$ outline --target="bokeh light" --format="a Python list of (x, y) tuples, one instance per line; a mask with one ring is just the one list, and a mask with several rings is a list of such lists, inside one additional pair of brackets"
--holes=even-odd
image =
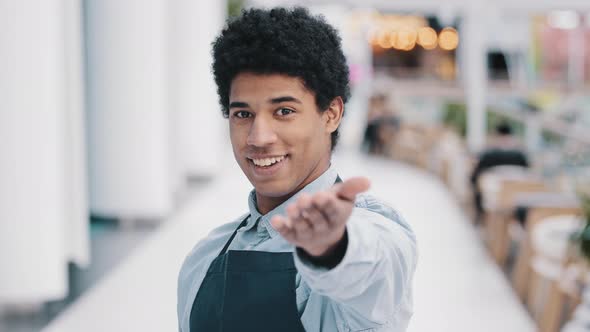
[(388, 31), (384, 30), (382, 31), (380, 31), (378, 35), (378, 42), (377, 40), (379, 47), (380, 47), (384, 49), (388, 49), (392, 47), (390, 35), (392, 34)]
[(457, 31), (453, 28), (448, 27), (443, 29), (439, 35), (438, 42), (438, 43), (441, 48), (441, 49), (449, 51), (453, 50), (457, 48), (459, 43), (459, 36)]
[(417, 43), (423, 47), (423, 48), (428, 50), (436, 48), (438, 41), (438, 37), (435, 30), (433, 28), (429, 27), (423, 27), (418, 30), (418, 38)]
[(397, 32), (397, 38), (395, 39), (395, 43), (392, 43), (394, 48), (399, 50), (410, 51), (415, 47), (418, 33), (413, 29), (402, 29)]

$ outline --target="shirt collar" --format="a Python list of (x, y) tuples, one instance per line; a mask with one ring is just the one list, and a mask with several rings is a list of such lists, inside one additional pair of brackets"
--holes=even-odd
[(267, 230), (271, 237), (274, 237), (280, 234), (271, 226), (270, 221), (273, 216), (278, 214), (282, 215), (286, 215), (286, 207), (290, 204), (296, 201), (301, 193), (307, 193), (312, 194), (319, 191), (331, 188), (334, 184), (338, 175), (334, 167), (331, 165), (325, 172), (294, 195), (271, 211), (264, 215), (261, 214), (257, 208), (255, 189), (251, 191), (248, 198), (248, 203), (250, 215), (249, 220), (243, 230), (247, 231), (253, 228), (258, 222)]

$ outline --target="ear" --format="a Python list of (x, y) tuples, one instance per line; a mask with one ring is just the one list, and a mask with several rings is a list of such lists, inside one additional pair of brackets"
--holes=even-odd
[(339, 96), (332, 100), (330, 104), (327, 109), (323, 112), (322, 116), (325, 122), (326, 126), (326, 131), (331, 134), (333, 132), (337, 130), (341, 122), (343, 116), (344, 110), (344, 103), (341, 97)]

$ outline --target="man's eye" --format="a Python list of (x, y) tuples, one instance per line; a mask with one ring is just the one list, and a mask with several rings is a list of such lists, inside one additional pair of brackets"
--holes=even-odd
[(276, 112), (277, 115), (284, 116), (288, 115), (295, 112), (294, 111), (294, 110), (287, 108), (280, 108), (282, 109), (278, 109)]
[(234, 116), (238, 118), (246, 118), (250, 117), (251, 114), (249, 112), (245, 111), (238, 111), (234, 113)]

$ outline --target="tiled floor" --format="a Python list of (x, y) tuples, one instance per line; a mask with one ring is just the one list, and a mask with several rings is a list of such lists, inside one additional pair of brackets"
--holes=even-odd
[[(534, 330), (532, 322), (514, 296), (506, 279), (488, 257), (482, 247), (475, 231), (445, 187), (431, 175), (391, 161), (362, 157), (355, 154), (339, 154), (334, 161), (343, 178), (355, 175), (367, 175), (372, 181), (372, 193), (389, 202), (398, 209), (414, 228), (417, 234), (420, 258), (414, 284), (415, 313), (409, 328), (409, 332), (438, 331), (474, 331), (491, 332), (504, 331), (525, 332)], [(174, 216), (146, 238), (130, 255), (107, 276), (82, 296), (52, 323), (44, 332), (111, 331), (176, 331), (176, 277), (182, 261), (192, 246), (212, 228), (237, 216), (246, 211), (246, 195), (249, 190), (249, 185), (235, 164), (229, 160), (219, 174), (225, 174), (203, 188)]]

